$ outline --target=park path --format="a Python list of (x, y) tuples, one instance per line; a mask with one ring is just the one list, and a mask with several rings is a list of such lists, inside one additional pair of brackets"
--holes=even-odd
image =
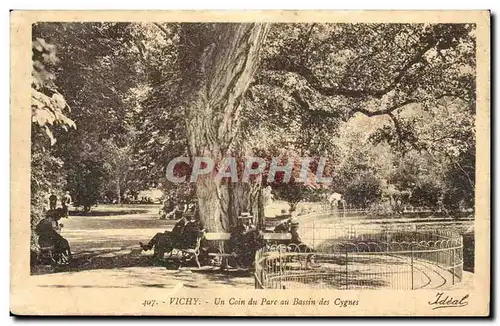
[(68, 288), (129, 288), (144, 287), (173, 289), (178, 287), (199, 288), (253, 288), (254, 280), (252, 275), (240, 272), (222, 273), (211, 267), (207, 267), (200, 270), (196, 268), (183, 268), (179, 270), (168, 270), (164, 267), (152, 265), (150, 258), (151, 252), (144, 253), (139, 246), (139, 241), (146, 242), (155, 234), (172, 228), (176, 221), (171, 220), (158, 220), (159, 205), (126, 206), (118, 206), (104, 205), (97, 208), (87, 216), (71, 216), (67, 219), (62, 220), (64, 226), (61, 234), (68, 240), (74, 254), (74, 265), (55, 273), (48, 267), (37, 269), (32, 277), (40, 287)]

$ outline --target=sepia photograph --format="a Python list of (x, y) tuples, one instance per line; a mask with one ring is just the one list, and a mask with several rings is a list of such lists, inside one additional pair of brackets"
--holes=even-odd
[[(401, 314), (459, 314), (478, 297), (471, 294), (489, 288), (489, 253), (478, 259), (478, 241), (489, 246), (489, 185), (482, 184), (482, 197), (488, 201), (478, 217), (478, 182), (489, 180), (488, 156), (479, 156), (478, 128), (489, 129), (489, 63), (478, 61), (478, 53), (489, 54), (489, 44), (479, 43), (478, 18), (458, 21), (390, 20), (397, 17), (387, 12), (384, 21), (307, 20), (291, 21), (231, 20), (161, 20), (161, 14), (150, 20), (101, 19), (36, 19), (28, 26), (30, 63), (22, 62), (30, 88), (30, 120), (16, 120), (27, 133), (25, 143), (29, 160), (23, 170), (29, 184), (22, 184), (30, 202), (23, 204), (31, 220), (12, 230), (23, 234), (21, 246), (27, 280), (43, 293), (76, 293), (80, 290), (94, 293), (163, 293), (165, 297), (135, 297), (138, 314), (192, 314), (181, 309), (199, 309), (199, 315), (239, 313), (209, 311), (204, 305), (229, 308), (258, 306), (254, 314), (296, 315), (290, 311), (311, 306), (328, 306), (331, 311), (318, 314), (339, 314), (333, 309), (351, 309), (351, 315), (362, 315), (363, 294), (382, 302), (393, 293), (419, 298), (423, 308), (401, 307)], [(478, 67), (486, 71), (482, 95), (478, 95)], [(483, 155), (488, 155), (488, 135), (483, 134)], [(83, 309), (67, 307), (60, 313), (78, 314)], [(489, 22), (489, 13), (475, 12), (483, 21)], [(487, 119), (477, 124), (480, 111)], [(253, 297), (237, 296), (252, 290)], [(484, 166), (479, 177), (477, 164)], [(191, 295), (174, 294), (189, 290)], [(478, 234), (478, 218), (483, 226)]]

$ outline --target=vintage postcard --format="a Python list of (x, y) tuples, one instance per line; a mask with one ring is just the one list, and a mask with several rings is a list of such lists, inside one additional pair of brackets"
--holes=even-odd
[(486, 11), (15, 11), (11, 13), (11, 312), (16, 315), (163, 315), (186, 316), (488, 316), (490, 310), (490, 13)]

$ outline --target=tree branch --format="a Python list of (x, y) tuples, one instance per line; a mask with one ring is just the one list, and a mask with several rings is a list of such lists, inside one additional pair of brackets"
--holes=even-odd
[(309, 103), (301, 97), (300, 93), (298, 91), (294, 91), (291, 95), (291, 96), (297, 103), (300, 107), (310, 115), (314, 115), (319, 116), (325, 118), (338, 118), (339, 114), (335, 112), (322, 110), (311, 109)]
[(474, 183), (469, 175), (460, 164), (460, 163), (455, 161), (454, 163), (464, 175), (467, 179), (469, 183), (472, 188), (475, 188), (475, 183)]
[(401, 147), (403, 143), (403, 139), (401, 129), (399, 122), (395, 116), (392, 112), (389, 112), (387, 115), (390, 117), (393, 122), (398, 138), (398, 142)]
[(144, 45), (138, 40), (134, 40), (134, 43), (138, 49), (140, 54), (140, 58), (143, 63), (147, 63), (146, 52)]
[(155, 23), (157, 22), (153, 23), (156, 27), (160, 29), (165, 35), (165, 36), (169, 37), (171, 36), (171, 32), (170, 34), (163, 26), (162, 27), (160, 23)]
[(311, 87), (324, 96), (336, 96), (357, 97), (355, 98), (370, 96), (380, 99), (395, 88), (401, 81), (408, 71), (410, 69), (415, 65), (421, 62), (425, 53), (435, 46), (437, 45), (437, 41), (431, 38), (413, 57), (396, 72), (396, 75), (390, 84), (381, 89), (353, 89), (348, 87), (334, 86), (336, 87), (323, 86), (323, 84), (315, 74), (311, 70), (311, 69), (302, 64), (298, 64), (291, 62), (284, 56), (275, 59), (274, 62), (270, 62), (269, 70), (281, 70), (295, 73), (301, 76), (309, 83)]
[(398, 104), (396, 104), (388, 108), (382, 110), (374, 111), (370, 111), (366, 109), (362, 108), (359, 108), (353, 111), (353, 113), (358, 112), (362, 113), (367, 116), (370, 117), (381, 115), (388, 115), (392, 114), (392, 112), (398, 109), (410, 104), (417, 103), (418, 101), (413, 99), (409, 99), (407, 100), (402, 102)]

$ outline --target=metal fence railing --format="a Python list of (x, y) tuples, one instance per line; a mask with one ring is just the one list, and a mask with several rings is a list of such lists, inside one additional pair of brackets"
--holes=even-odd
[(316, 224), (317, 232), (308, 232), (306, 227), (301, 228), (304, 236), (302, 244), (270, 244), (256, 253), (255, 266), (255, 288), (270, 288), (277, 289), (300, 288), (367, 289), (385, 288), (392, 289), (410, 289), (437, 288), (445, 285), (452, 285), (462, 280), (463, 260), (463, 246), (462, 237), (454, 231), (420, 231), (413, 229), (401, 229), (397, 230), (385, 228), (357, 229), (347, 227), (337, 228), (327, 227), (322, 229)]
[[(318, 203), (319, 210), (326, 212), (341, 214), (364, 213), (376, 212), (379, 210), (384, 210), (384, 206), (359, 207), (349, 204), (339, 207), (337, 205), (327, 202)], [(443, 212), (443, 209), (440, 209), (433, 207), (420, 206), (402, 205), (398, 210), (399, 213), (432, 213)], [(462, 208), (454, 213), (471, 213), (473, 210), (470, 208)]]

